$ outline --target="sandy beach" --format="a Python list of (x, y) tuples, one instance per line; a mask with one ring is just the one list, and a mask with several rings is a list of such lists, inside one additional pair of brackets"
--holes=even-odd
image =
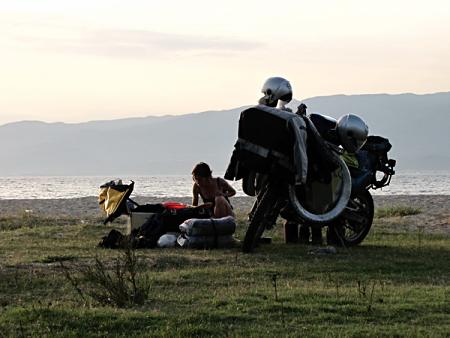
[[(408, 206), (421, 209), (421, 213), (417, 215), (391, 218), (390, 221), (395, 225), (416, 229), (422, 226), (425, 232), (442, 233), (450, 234), (450, 195), (395, 195), (393, 196), (374, 196), (375, 207), (398, 206)], [(96, 197), (84, 197), (86, 198), (64, 199), (14, 199), (0, 200), (0, 214), (4, 216), (14, 216), (21, 215), (25, 213), (31, 213), (37, 216), (48, 217), (73, 217), (83, 219), (87, 219), (95, 217), (104, 217), (100, 211)], [(250, 197), (236, 197), (231, 200), (237, 214), (244, 214), (250, 209), (254, 199)], [(151, 203), (158, 203), (166, 201), (175, 201), (189, 204), (191, 200), (189, 197), (158, 198), (146, 197), (137, 197), (133, 199), (140, 204)]]

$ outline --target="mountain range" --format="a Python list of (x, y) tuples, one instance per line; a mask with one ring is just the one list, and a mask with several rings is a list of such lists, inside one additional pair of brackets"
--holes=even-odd
[[(245, 107), (233, 109), (172, 116), (134, 118), (106, 121), (94, 121), (75, 124), (26, 121), (11, 123), (0, 126), (0, 151), (1, 155), (0, 176), (19, 175), (62, 175), (189, 174), (194, 164), (200, 161), (209, 162), (216, 173), (222, 173), (225, 169), (237, 137), (239, 114)], [(423, 95), (409, 94), (388, 95), (384, 94), (322, 96), (302, 100), (308, 107), (308, 112), (317, 112), (336, 118), (344, 114), (353, 113), (362, 117), (368, 123), (371, 134), (387, 137), (394, 144), (389, 156), (397, 160), (399, 169), (425, 169), (450, 170), (450, 131), (450, 92)], [(290, 105), (294, 107), (300, 103), (294, 100)]]

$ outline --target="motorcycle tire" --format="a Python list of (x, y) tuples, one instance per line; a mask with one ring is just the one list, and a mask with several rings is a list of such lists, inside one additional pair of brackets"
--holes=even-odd
[(358, 245), (366, 238), (372, 226), (374, 214), (374, 205), (372, 196), (368, 190), (362, 190), (351, 197), (348, 206), (351, 213), (355, 213), (360, 220), (347, 218), (345, 210), (339, 219), (328, 227), (327, 232), (327, 239), (333, 238), (333, 243), (329, 243), (334, 245), (349, 247)]
[(266, 215), (270, 212), (272, 207), (275, 205), (277, 197), (275, 192), (269, 188), (264, 191), (264, 192), (260, 200), (259, 200), (253, 213), (246, 233), (244, 238), (243, 243), (242, 249), (244, 253), (249, 253), (253, 252), (259, 241), (267, 225), (265, 221)]
[(300, 218), (304, 221), (315, 223), (321, 223), (323, 224), (331, 221), (335, 219), (340, 215), (347, 205), (349, 201), (351, 194), (352, 185), (351, 176), (348, 168), (342, 157), (335, 155), (340, 168), (342, 171), (342, 188), (340, 196), (335, 206), (330, 210), (322, 214), (316, 214), (306, 210), (299, 201), (296, 194), (296, 189), (294, 185), (289, 185), (289, 198), (292, 205), (294, 209)]

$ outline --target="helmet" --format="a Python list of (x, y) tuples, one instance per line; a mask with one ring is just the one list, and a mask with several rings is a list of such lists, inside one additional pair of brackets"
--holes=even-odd
[(368, 133), (368, 127), (366, 124), (359, 116), (351, 114), (347, 114), (338, 119), (337, 126), (337, 130), (339, 137), (341, 143), (344, 149), (351, 153), (357, 152), (363, 146), (367, 139)]
[(279, 99), (281, 102), (279, 103), (283, 106), (291, 101), (293, 93), (292, 92), (292, 88), (289, 82), (285, 79), (281, 77), (271, 77), (266, 80), (261, 90), (264, 95), (259, 101), (260, 104), (266, 105), (272, 107), (276, 107)]

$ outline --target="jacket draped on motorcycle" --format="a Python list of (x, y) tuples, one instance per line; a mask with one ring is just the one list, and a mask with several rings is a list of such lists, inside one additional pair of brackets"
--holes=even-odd
[(307, 145), (307, 132), (305, 122), (300, 116), (286, 111), (261, 105), (244, 110), (241, 114), (239, 119), (238, 138), (231, 159), (225, 174), (225, 178), (231, 180), (238, 180), (246, 176), (251, 171), (262, 173), (275, 173), (286, 179), (291, 184), (302, 184), (306, 182), (308, 168)]

